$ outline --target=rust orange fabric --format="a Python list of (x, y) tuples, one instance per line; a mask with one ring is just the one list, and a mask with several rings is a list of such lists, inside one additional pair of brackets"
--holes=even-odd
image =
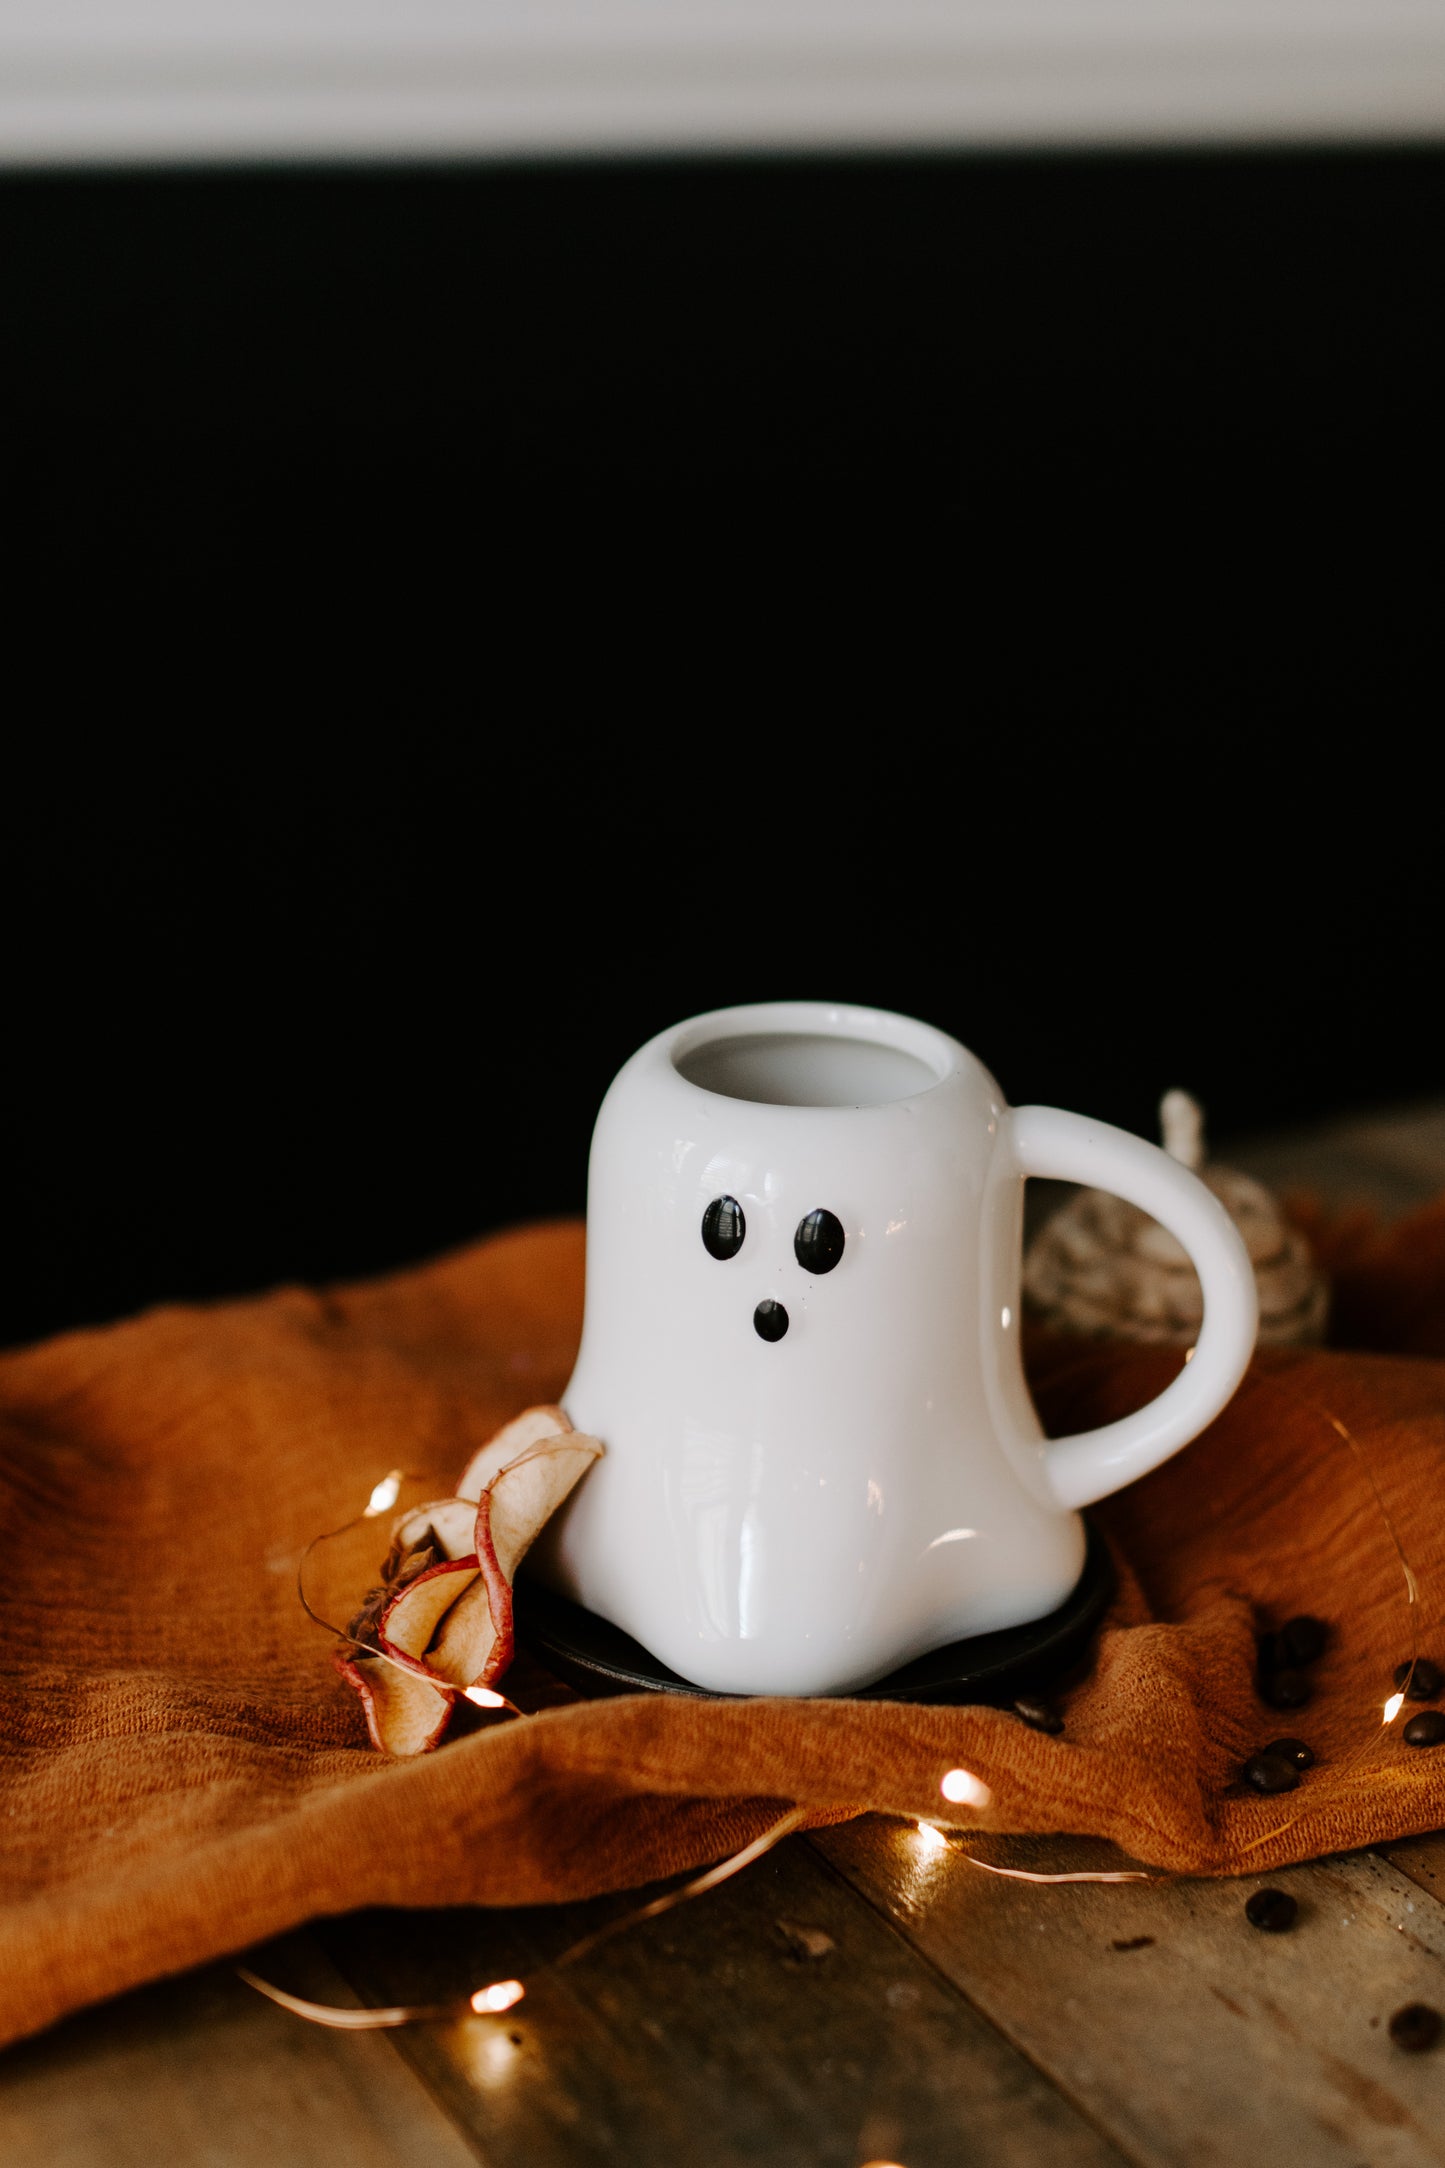
[[(248, 1944), (309, 1917), (366, 1905), (521, 1904), (629, 1887), (725, 1854), (796, 1800), (826, 1816), (866, 1812), (939, 1817), (942, 1772), (966, 1765), (994, 1789), (984, 1830), (1091, 1832), (1164, 1869), (1228, 1875), (1445, 1824), (1445, 1750), (1410, 1750), (1380, 1712), (1410, 1638), (1403, 1574), (1363, 1467), (1326, 1420), (1336, 1414), (1357, 1437), (1419, 1579), (1421, 1650), (1445, 1658), (1445, 1205), (1383, 1237), (1356, 1232), (1338, 1259), (1341, 1322), (1360, 1348), (1264, 1355), (1210, 1433), (1097, 1514), (1121, 1569), (1118, 1601), (1056, 1739), (996, 1710), (817, 1701), (570, 1700), (531, 1673), (513, 1688), (546, 1704), (532, 1720), (491, 1723), (410, 1764), (388, 1764), (368, 1746), (359, 1706), (331, 1669), (331, 1642), (298, 1608), (295, 1573), (306, 1540), (357, 1513), (377, 1479), (398, 1464), (418, 1479), (402, 1501), (445, 1493), (472, 1450), (521, 1407), (557, 1397), (566, 1381), (581, 1319), (582, 1235), (574, 1224), (525, 1229), (375, 1285), (159, 1312), (0, 1358), (0, 1479), (6, 1567), (0, 1658), (0, 2039), (39, 2028), (77, 2005)], [(1037, 1355), (1034, 1387), (1052, 1430), (1107, 1420), (1160, 1389), (1178, 1358), (1158, 1351), (1053, 1346)], [(1253, 1632), (1307, 1609), (1333, 1626), (1309, 1711), (1281, 1718), (1255, 1698)], [(376, 1572), (386, 1524), (371, 1521), (316, 1554), (312, 1600), (342, 1621)], [(1321, 1758), (1296, 1794), (1263, 1800), (1238, 1784), (1240, 1758), (1285, 1730), (1305, 1733)]]

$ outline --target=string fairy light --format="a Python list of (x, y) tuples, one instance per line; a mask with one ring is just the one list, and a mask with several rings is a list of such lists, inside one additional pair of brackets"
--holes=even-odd
[(365, 1519), (375, 1518), (396, 1504), (404, 1478), (402, 1470), (393, 1470), (375, 1486), (370, 1495), (369, 1501), (360, 1518)]
[[(1365, 1476), (1399, 1564), (1405, 1586), (1410, 1649), (1403, 1687), (1390, 1694), (1383, 1704), (1383, 1726), (1375, 1726), (1334, 1770), (1336, 1778), (1345, 1776), (1373, 1751), (1382, 1729), (1387, 1732), (1402, 1709), (1419, 1660), (1419, 1587), (1417, 1577), (1406, 1553), (1371, 1464), (1360, 1443), (1343, 1421), (1328, 1409), (1317, 1405), (1315, 1411), (1348, 1447)], [(1308, 1801), (1282, 1822), (1239, 1848), (1244, 1855), (1283, 1836), (1306, 1817)]]
[[(1399, 1563), (1406, 1590), (1410, 1651), (1404, 1686), (1391, 1694), (1383, 1704), (1383, 1729), (1388, 1730), (1401, 1711), (1419, 1659), (1419, 1584), (1381, 1491), (1371, 1463), (1351, 1431), (1333, 1412), (1321, 1407), (1316, 1410), (1351, 1451), (1366, 1478)], [(1045, 1883), (1071, 1882), (1165, 1881), (1175, 1877), (1137, 1870), (1057, 1875), (1048, 1875), (998, 1866), (963, 1852), (959, 1854), (973, 1865), (1008, 1878)], [(1241, 1856), (1277, 1841), (1304, 1818), (1309, 1806), (1305, 1802), (1289, 1816), (1240, 1847)], [(1334, 1772), (1337, 1777), (1345, 1775), (1371, 1752), (1382, 1728), (1374, 1726)]]
[(320, 2003), (294, 1995), (242, 1966), (235, 1970), (240, 1979), (277, 2005), (310, 2022), (338, 2030), (362, 2031), (393, 2028), (413, 2023), (423, 2018), (444, 2019), (460, 2014), (469, 2004), (403, 2005), (384, 2007), (354, 2008)]
[[(485, 1983), (460, 2000), (437, 2004), (408, 2004), (358, 2009), (316, 2002), (292, 1994), (241, 1966), (237, 1976), (276, 2004), (313, 2023), (345, 2030), (383, 2029), (465, 2015), (498, 2015), (515, 2007), (528, 1993), (524, 1981), (512, 1978)], [(570, 1945), (554, 1963), (554, 1970), (575, 1964), (609, 1940), (718, 1886), (773, 1848), (809, 1818), (809, 1809), (794, 1806), (744, 1847), (678, 1887), (636, 1907)], [(1039, 1885), (1120, 1884), (1177, 1880), (1177, 1876), (1138, 1868), (1052, 1873), (1009, 1867), (979, 1858), (955, 1841), (962, 1834), (921, 1818), (913, 1827), (930, 1852), (950, 1852), (969, 1865), (998, 1877)], [(1351, 1430), (1328, 1409), (1317, 1411), (1351, 1451), (1366, 1478), (1396, 1554), (1405, 1584), (1410, 1632), (1410, 1654), (1403, 1683), (1383, 1703), (1383, 1729), (1388, 1730), (1402, 1710), (1419, 1660), (1419, 1586), (1369, 1460)], [(305, 1593), (304, 1569), (315, 1547), (394, 1507), (406, 1475), (395, 1469), (375, 1485), (363, 1511), (341, 1527), (312, 1539), (303, 1553), (297, 1572), (297, 1594), (310, 1619), (333, 1635), (392, 1663), (388, 1652), (337, 1627), (314, 1610)], [(993, 1803), (993, 1790), (970, 1770), (952, 1766), (939, 1778), (939, 1795), (950, 1804), (983, 1810)], [(491, 1687), (473, 1686), (462, 1697), (480, 1708), (528, 1713)], [(1277, 1840), (1304, 1817), (1305, 1807), (1241, 1847), (1242, 1855)], [(1370, 1751), (1381, 1729), (1377, 1727), (1334, 1771), (1343, 1776)], [(881, 2162), (868, 2168), (894, 2168)]]
[(1175, 1879), (1170, 1875), (1141, 1870), (1083, 1871), (1060, 1873), (1047, 1873), (1006, 1867), (989, 1862), (967, 1853), (959, 1854), (970, 1864), (996, 1876), (1039, 1884), (1095, 1883), (1104, 1884), (1165, 1881)]
[(746, 1846), (679, 1887), (627, 1913), (570, 1946), (556, 1962), (559, 1969), (577, 1961), (611, 1938), (650, 1918), (656, 1917), (711, 1890), (765, 1854), (810, 1818), (808, 1808), (793, 1807)]
[[(526, 1985), (519, 1979), (493, 1981), (450, 2003), (399, 2005), (358, 2009), (317, 2002), (291, 1994), (244, 1967), (236, 1967), (238, 1976), (261, 1994), (299, 2017), (329, 2028), (356, 2031), (393, 2028), (414, 2023), (502, 2013), (516, 2006), (526, 1996)], [(553, 1970), (576, 1963), (613, 1937), (696, 1898), (737, 1874), (808, 1820), (810, 1810), (794, 1806), (747, 1845), (675, 1889), (634, 1908), (570, 1945), (554, 1962)]]
[[(1316, 1409), (1354, 1456), (1367, 1481), (1395, 1553), (1405, 1585), (1410, 1648), (1403, 1685), (1390, 1694), (1383, 1704), (1383, 1727), (1374, 1727), (1335, 1770), (1336, 1777), (1346, 1774), (1371, 1752), (1382, 1728), (1388, 1730), (1402, 1710), (1419, 1661), (1419, 1584), (1370, 1462), (1361, 1445), (1341, 1419), (1324, 1407)], [(996, 1876), (1041, 1884), (1164, 1881), (1175, 1879), (1173, 1875), (1142, 1870), (1125, 1870), (1049, 1874), (997, 1865), (957, 1848), (933, 1825), (917, 1824), (920, 1833), (929, 1832), (966, 1862)], [(1305, 1817), (1307, 1802), (1285, 1819), (1243, 1845), (1240, 1853), (1249, 1853), (1279, 1839)], [(948, 1771), (939, 1785), (945, 1798), (965, 1797), (963, 1786), (955, 1792), (949, 1788), (969, 1772)]]
[[(957, 1851), (957, 1855), (969, 1864), (1001, 1877), (1043, 1884), (1079, 1882), (1116, 1883), (1171, 1879), (1142, 1870), (1126, 1870), (1061, 1873), (1046, 1873), (999, 1866), (957, 1848), (953, 1835), (937, 1824), (919, 1820), (914, 1827), (930, 1850)], [(954, 1768), (946, 1772), (940, 1781), (939, 1789), (943, 1797), (953, 1803), (964, 1803), (983, 1809), (992, 1803), (993, 1795), (990, 1787), (966, 1769)]]
[(940, 1781), (940, 1790), (943, 1797), (951, 1803), (960, 1803), (982, 1810), (992, 1805), (993, 1795), (991, 1788), (982, 1780), (966, 1769), (956, 1767), (948, 1770)]
[(1376, 1503), (1391, 1539), (1406, 1582), (1408, 1611), (1411, 1629), (1411, 1649), (1403, 1685), (1388, 1697), (1383, 1707), (1383, 1725), (1386, 1729), (1396, 1720), (1403, 1706), (1418, 1663), (1418, 1616), (1419, 1592), (1417, 1579), (1403, 1548), (1373, 1471), (1358, 1442), (1344, 1424), (1329, 1411), (1321, 1409), (1321, 1413), (1356, 1456), (1370, 1484)]

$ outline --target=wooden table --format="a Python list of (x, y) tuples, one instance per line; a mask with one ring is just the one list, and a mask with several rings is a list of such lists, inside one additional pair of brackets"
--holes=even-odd
[[(627, 1934), (562, 1974), (546, 1961), (631, 1898), (523, 1912), (364, 1913), (283, 1938), (252, 1961), (299, 1991), (334, 2001), (432, 2000), (511, 1973), (530, 1979), (528, 1999), (506, 2017), (353, 2037), (309, 2027), (259, 1998), (223, 1964), (125, 1996), (0, 2057), (0, 2162), (36, 2168), (289, 2168), (564, 2168), (604, 2162), (699, 2168), (854, 2168), (878, 2160), (916, 2168), (1099, 2168), (1116, 2163), (1384, 2168), (1445, 2161), (1445, 2051), (1410, 2057), (1388, 2042), (1389, 2014), (1413, 1998), (1445, 2007), (1445, 1835), (1323, 1861), (1270, 1876), (1301, 1901), (1300, 1926), (1277, 1938), (1246, 1929), (1241, 1906), (1258, 1881), (1046, 1888), (992, 1878), (928, 1843), (912, 1825), (875, 1818), (792, 1840), (715, 1893)], [(1227, 1156), (1270, 1179), (1402, 1210), (1445, 1185), (1445, 1108), (1434, 1106), (1237, 1148)], [(1098, 1855), (1083, 1841), (1035, 1840), (1010, 1856), (1055, 1871)]]

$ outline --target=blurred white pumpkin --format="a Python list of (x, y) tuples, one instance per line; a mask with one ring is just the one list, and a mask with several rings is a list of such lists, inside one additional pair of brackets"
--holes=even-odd
[[(1024, 1270), (1024, 1298), (1032, 1316), (1050, 1329), (1086, 1337), (1193, 1345), (1204, 1314), (1200, 1284), (1188, 1255), (1174, 1237), (1137, 1207), (1103, 1191), (1082, 1190), (1048, 1221), (1029, 1247)], [(1254, 1268), (1260, 1299), (1260, 1344), (1316, 1344), (1324, 1337), (1329, 1289), (1302, 1232), (1288, 1223), (1270, 1190), (1238, 1170), (1204, 1164), (1202, 1108), (1187, 1092), (1170, 1091), (1160, 1103), (1160, 1121), (1165, 1151), (1198, 1173), (1240, 1228)]]

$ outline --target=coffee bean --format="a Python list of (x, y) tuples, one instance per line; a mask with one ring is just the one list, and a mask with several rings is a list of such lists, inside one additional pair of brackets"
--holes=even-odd
[(1259, 1682), (1259, 1692), (1266, 1705), (1277, 1710), (1292, 1710), (1306, 1706), (1312, 1697), (1312, 1689), (1303, 1672), (1295, 1668), (1285, 1667), (1262, 1676)]
[(1307, 1666), (1317, 1661), (1324, 1651), (1328, 1637), (1328, 1630), (1324, 1622), (1310, 1615), (1300, 1615), (1288, 1621), (1279, 1632), (1279, 1657), (1288, 1666)]
[(1057, 1735), (1064, 1730), (1064, 1719), (1059, 1710), (1046, 1699), (1031, 1697), (1022, 1697), (1014, 1701), (1013, 1707), (1015, 1712), (1026, 1724), (1049, 1735)]
[(1291, 1763), (1299, 1770), (1307, 1769), (1314, 1765), (1316, 1758), (1312, 1749), (1302, 1740), (1292, 1737), (1285, 1737), (1271, 1742), (1259, 1751), (1263, 1756), (1277, 1757)]
[(1417, 2002), (1404, 2006), (1393, 2014), (1389, 2022), (1389, 2035), (1396, 2045), (1408, 2053), (1420, 2053), (1431, 2049), (1439, 2038), (1442, 2028), (1442, 2015), (1430, 2005)]
[(1257, 1929), (1270, 1933), (1280, 1933), (1289, 1930), (1294, 1924), (1298, 1909), (1297, 1900), (1287, 1893), (1272, 1887), (1255, 1891), (1246, 1902), (1245, 1915), (1250, 1924)]
[(1397, 1667), (1394, 1676), (1394, 1686), (1405, 1691), (1408, 1701), (1430, 1701), (1436, 1698), (1445, 1684), (1445, 1676), (1437, 1664), (1427, 1657), (1419, 1657), (1412, 1666), (1408, 1661)]
[(1405, 1743), (1413, 1747), (1431, 1747), (1445, 1742), (1445, 1712), (1431, 1709), (1423, 1711), (1408, 1721), (1403, 1732)]
[(1294, 1790), (1299, 1784), (1299, 1768), (1292, 1760), (1267, 1751), (1253, 1755), (1243, 1766), (1242, 1773), (1245, 1782), (1261, 1793), (1271, 1795)]

